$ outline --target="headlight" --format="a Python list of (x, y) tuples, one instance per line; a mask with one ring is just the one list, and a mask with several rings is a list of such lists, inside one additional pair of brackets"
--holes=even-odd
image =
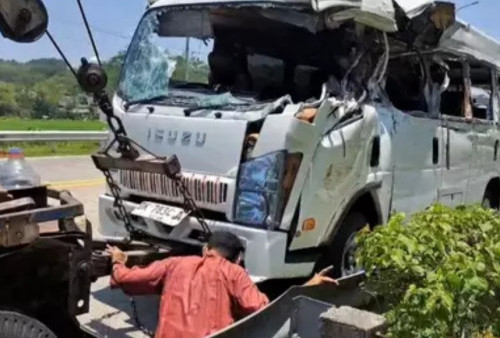
[[(246, 225), (257, 226), (263, 228), (273, 228), (280, 224), (283, 209), (286, 204), (291, 188), (284, 184), (285, 180), (282, 178), (290, 176), (289, 167), (289, 163), (296, 163), (297, 156), (301, 157), (301, 155), (290, 155), (285, 151), (280, 151), (244, 162), (240, 167), (238, 186), (236, 197), (235, 210), (235, 222)], [(298, 168), (295, 164), (292, 175), (294, 180)]]

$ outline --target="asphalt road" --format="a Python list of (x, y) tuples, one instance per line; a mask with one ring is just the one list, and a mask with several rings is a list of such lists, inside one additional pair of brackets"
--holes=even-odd
[[(104, 192), (105, 182), (101, 173), (95, 169), (89, 155), (79, 157), (39, 158), (27, 159), (41, 177), (42, 181), (57, 189), (68, 190), (78, 199), (83, 202), (87, 218), (95, 225), (98, 221), (98, 196)], [(90, 310), (88, 314), (82, 315), (79, 319), (82, 324), (102, 337), (118, 338), (123, 337), (148, 337), (135, 328), (132, 310), (129, 299), (119, 290), (109, 290), (109, 278), (100, 278), (92, 287)], [(155, 329), (158, 307), (158, 297), (136, 297), (138, 312), (143, 325), (151, 330)], [(99, 235), (94, 231), (95, 237)]]
[(104, 192), (105, 186), (105, 182), (103, 176), (94, 166), (89, 156), (80, 156), (76, 157), (62, 157), (36, 158), (28, 159), (28, 161), (33, 167), (37, 173), (41, 176), (42, 182), (50, 184), (53, 187), (60, 190), (68, 190), (78, 199), (84, 204), (86, 216), (92, 223), (97, 224), (98, 220), (98, 196)]

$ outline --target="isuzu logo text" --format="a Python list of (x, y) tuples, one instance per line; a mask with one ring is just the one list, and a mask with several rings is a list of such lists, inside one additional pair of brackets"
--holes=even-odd
[(148, 129), (148, 135), (147, 137), (148, 143), (154, 142), (155, 143), (166, 143), (171, 146), (175, 145), (190, 146), (203, 147), (206, 142), (206, 133), (204, 132), (178, 131), (176, 130), (158, 129)]

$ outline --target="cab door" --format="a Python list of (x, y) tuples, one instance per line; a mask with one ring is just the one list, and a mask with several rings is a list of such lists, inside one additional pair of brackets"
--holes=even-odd
[(448, 68), (449, 85), (441, 95), (440, 109), (441, 111), (441, 145), (444, 150), (444, 166), (441, 172), (441, 185), (438, 192), (438, 199), (440, 203), (453, 207), (463, 204), (466, 200), (471, 175), (474, 146), (476, 136), (474, 131), (471, 106), (470, 103), (470, 88), (466, 74), (468, 67), (466, 63), (459, 61), (446, 61)]
[(387, 73), (386, 92), (395, 109), (392, 109), (391, 129), (393, 165), (392, 212), (403, 212), (409, 215), (427, 208), (436, 202), (441, 178), (441, 167), (443, 163), (443, 150), (441, 144), (441, 121), (438, 113), (434, 113), (425, 95), (428, 75), (424, 61), (416, 55), (406, 57), (396, 58), (390, 61)]
[[(498, 155), (500, 140), (500, 136), (496, 126), (498, 114), (498, 102), (493, 94), (496, 88), (496, 72), (488, 66), (475, 62), (470, 64), (471, 99), (472, 111), (474, 119), (474, 125), (475, 139), (469, 188), (466, 199), (468, 203), (478, 203), (483, 202), (487, 186), (491, 179), (498, 176), (496, 168), (498, 164)], [(489, 203), (498, 204), (497, 200), (489, 201)], [(490, 205), (493, 207), (499, 205)]]

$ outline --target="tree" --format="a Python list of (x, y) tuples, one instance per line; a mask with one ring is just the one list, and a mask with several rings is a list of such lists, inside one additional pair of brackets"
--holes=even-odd
[(126, 54), (126, 51), (120, 51), (117, 55), (111, 58), (104, 64), (104, 68), (106, 71), (108, 78), (108, 87), (111, 91), (115, 91), (118, 85), (119, 80), (122, 66), (124, 62)]
[(0, 115), (15, 115), (16, 106), (15, 91), (15, 86), (11, 84), (3, 82), (0, 82)]
[(33, 107), (32, 117), (36, 119), (40, 119), (48, 117), (55, 117), (57, 114), (57, 110), (58, 112), (57, 106), (56, 106), (52, 104), (43, 97), (43, 95), (40, 95), (35, 99)]

